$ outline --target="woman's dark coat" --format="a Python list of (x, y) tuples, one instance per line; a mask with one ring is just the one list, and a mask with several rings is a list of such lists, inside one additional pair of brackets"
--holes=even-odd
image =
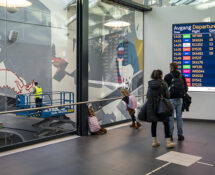
[(147, 102), (146, 107), (146, 121), (148, 122), (152, 122), (163, 121), (168, 122), (169, 118), (169, 116), (164, 117), (160, 118), (158, 116), (155, 111), (157, 111), (159, 100), (159, 96), (160, 98), (161, 94), (166, 98), (170, 98), (170, 94), (169, 93), (167, 84), (162, 80), (152, 80), (148, 82)]

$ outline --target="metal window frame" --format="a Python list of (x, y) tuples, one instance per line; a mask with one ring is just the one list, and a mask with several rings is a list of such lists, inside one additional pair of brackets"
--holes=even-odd
[[(77, 0), (77, 68), (76, 66), (77, 72), (77, 85), (76, 89), (77, 93), (77, 102), (88, 101), (88, 26), (88, 15), (89, 9), (88, 4), (89, 0)], [(77, 113), (77, 131), (78, 135), (83, 136), (89, 135), (88, 134), (88, 110), (87, 105), (83, 104), (84, 105), (78, 105), (76, 109)]]
[[(77, 0), (77, 102), (88, 101), (88, 60), (89, 62), (88, 53), (88, 32), (89, 26), (88, 24), (89, 8), (88, 6), (89, 0)], [(77, 108), (77, 131), (78, 135), (83, 136), (89, 135), (88, 134), (88, 110), (87, 105), (78, 105)], [(151, 7), (139, 4), (130, 0), (101, 0), (102, 2), (111, 3), (117, 4), (128, 8), (132, 8), (136, 10), (138, 10), (142, 12), (147, 11), (151, 11), (152, 9)]]

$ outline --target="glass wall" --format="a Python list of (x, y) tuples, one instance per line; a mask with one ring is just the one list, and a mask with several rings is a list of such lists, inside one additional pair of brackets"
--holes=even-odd
[(133, 2), (143, 5), (146, 0), (130, 0)]
[[(73, 94), (63, 92), (76, 92), (76, 5), (72, 0), (0, 0), (0, 91), (0, 111), (24, 108), (35, 107), (35, 96), (28, 94), (33, 92), (34, 86), (34, 82), (38, 82), (43, 91), (43, 101), (42, 106), (55, 105), (66, 103), (69, 100), (73, 100)], [(0, 129), (0, 147), (18, 142), (27, 141), (69, 131), (75, 130), (75, 111), (67, 109), (57, 109), (38, 111), (30, 114), (26, 113), (8, 114), (0, 115), (0, 121), (4, 127)], [(26, 94), (24, 102), (21, 97), (16, 101), (17, 95)], [(55, 114), (56, 118), (44, 119), (51, 114)], [(31, 100), (27, 101), (28, 97)]]
[(139, 2), (143, 1), (144, 5), (148, 5), (154, 7), (162, 7), (175, 6), (179, 6), (194, 5), (198, 5), (199, 7), (200, 8), (205, 9), (210, 8), (215, 6), (215, 1), (213, 0), (131, 0), (134, 1)]
[[(89, 42), (88, 40), (89, 47), (89, 100), (117, 97), (121, 97), (120, 88), (124, 87), (128, 88), (132, 94), (136, 95), (144, 93), (142, 84), (143, 80), (143, 13), (135, 10), (112, 4), (108, 4), (97, 0), (89, 0)], [(108, 101), (93, 103), (92, 104), (97, 116), (102, 124), (110, 123), (127, 119), (131, 119), (126, 110), (125, 103), (120, 100), (116, 100), (114, 101)], [(142, 102), (142, 98), (138, 98), (139, 106)]]

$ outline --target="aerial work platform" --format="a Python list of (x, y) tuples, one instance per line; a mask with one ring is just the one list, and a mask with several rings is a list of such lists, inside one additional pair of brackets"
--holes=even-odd
[[(66, 116), (66, 114), (73, 113), (74, 113), (75, 110), (74, 105), (75, 104), (71, 105), (70, 104), (74, 103), (74, 93), (72, 92), (58, 91), (56, 92), (52, 92), (44, 93), (40, 95), (41, 100), (41, 104), (36, 103), (34, 94), (18, 94), (16, 97), (16, 108), (17, 110), (24, 109), (34, 109), (35, 107), (35, 110), (25, 111), (16, 113), (17, 116), (28, 117), (34, 117), (43, 119), (43, 120), (39, 122), (32, 125), (34, 127), (42, 129), (42, 131), (38, 133), (37, 134), (38, 137), (46, 136), (52, 134), (69, 131), (74, 129), (75, 127), (75, 122), (70, 119), (70, 118)], [(50, 108), (44, 109), (39, 109), (37, 108), (38, 106), (43, 107), (49, 107), (50, 105)], [(72, 126), (68, 128), (62, 126), (66, 124), (71, 124)], [(54, 107), (52, 106), (58, 106), (56, 107), (52, 108)]]

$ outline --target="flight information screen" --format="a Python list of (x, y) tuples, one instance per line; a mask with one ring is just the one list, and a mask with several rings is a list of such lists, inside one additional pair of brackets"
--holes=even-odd
[(185, 76), (186, 80), (188, 86), (190, 91), (215, 91), (215, 23), (197, 23), (193, 24), (174, 24), (172, 27), (172, 56), (173, 62), (175, 62), (179, 65), (178, 70)]

